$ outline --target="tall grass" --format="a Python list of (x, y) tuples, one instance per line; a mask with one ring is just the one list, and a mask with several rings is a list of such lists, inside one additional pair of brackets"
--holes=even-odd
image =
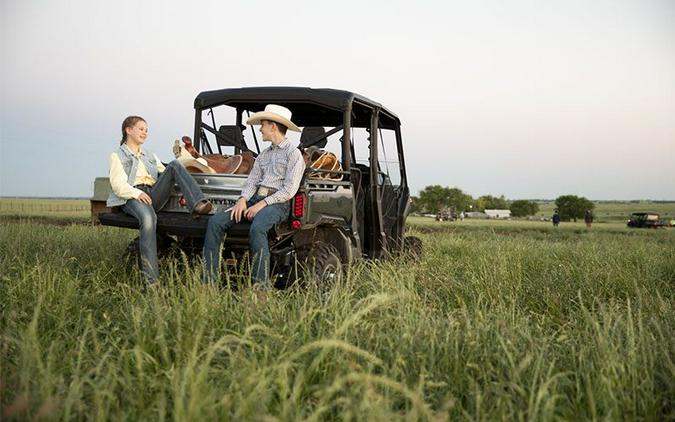
[(0, 354), (0, 398), (4, 418), (191, 420), (301, 420), (352, 419), (361, 420), (630, 419), (653, 420), (675, 419), (675, 297), (675, 231), (653, 231), (553, 229), (537, 224), (418, 226), (411, 229), (425, 241), (425, 256), (419, 261), (398, 260), (357, 265), (346, 273), (327, 297), (310, 288), (278, 292), (262, 303), (244, 293), (202, 287), (199, 271), (180, 261), (162, 263), (162, 290), (143, 292), (136, 283), (139, 274), (126, 274), (119, 259), (133, 232), (102, 227), (7, 224), (0, 226)]

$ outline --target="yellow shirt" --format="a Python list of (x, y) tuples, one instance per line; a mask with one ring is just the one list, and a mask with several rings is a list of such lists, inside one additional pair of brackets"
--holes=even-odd
[[(112, 153), (109, 160), (110, 164), (109, 180), (114, 193), (120, 198), (125, 199), (137, 199), (143, 191), (132, 186), (144, 184), (152, 186), (156, 181), (148, 172), (141, 160), (138, 160), (138, 165), (135, 179), (133, 185), (128, 183), (128, 176), (124, 169), (117, 153)], [(165, 167), (154, 153), (153, 155), (157, 163), (157, 169), (159, 173), (165, 172)], [(135, 155), (138, 159), (140, 153)]]

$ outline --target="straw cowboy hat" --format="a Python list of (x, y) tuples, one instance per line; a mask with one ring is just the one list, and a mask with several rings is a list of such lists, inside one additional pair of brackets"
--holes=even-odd
[(176, 139), (173, 147), (173, 151), (176, 158), (189, 172), (198, 173), (215, 173), (215, 170), (209, 167), (207, 161), (199, 156), (194, 150), (194, 155), (189, 150), (193, 150), (191, 142), (185, 144), (188, 148), (180, 145), (180, 141)]
[(216, 173), (216, 170), (209, 166), (206, 160), (201, 157), (197, 159), (191, 158), (181, 158), (177, 159), (186, 169), (189, 173), (209, 173), (213, 174)]
[(263, 120), (272, 121), (283, 125), (292, 131), (301, 132), (298, 126), (290, 120), (292, 115), (291, 111), (287, 108), (279, 105), (269, 104), (265, 107), (264, 111), (255, 113), (247, 119), (246, 123), (250, 125), (254, 124), (258, 124)]
[(182, 138), (185, 146), (181, 146), (179, 140), (176, 140), (173, 149), (174, 154), (177, 160), (191, 173), (202, 173), (243, 174), (248, 174), (252, 168), (255, 159), (250, 152), (236, 155), (228, 156), (217, 154), (211, 154), (201, 155), (195, 150), (189, 137), (185, 136)]

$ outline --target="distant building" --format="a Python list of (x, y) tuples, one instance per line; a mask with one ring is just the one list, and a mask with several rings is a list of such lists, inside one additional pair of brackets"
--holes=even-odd
[(484, 214), (487, 214), (487, 218), (494, 219), (507, 219), (511, 218), (511, 211), (507, 209), (501, 209), (503, 210), (495, 209), (486, 209)]

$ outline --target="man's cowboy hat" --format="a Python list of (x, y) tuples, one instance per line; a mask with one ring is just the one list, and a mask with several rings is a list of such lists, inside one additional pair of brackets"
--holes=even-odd
[(258, 124), (263, 120), (272, 121), (286, 126), (290, 131), (301, 132), (298, 126), (290, 120), (292, 115), (291, 111), (285, 107), (273, 104), (269, 104), (265, 107), (264, 111), (255, 113), (247, 119), (246, 123), (250, 125), (254, 124)]

